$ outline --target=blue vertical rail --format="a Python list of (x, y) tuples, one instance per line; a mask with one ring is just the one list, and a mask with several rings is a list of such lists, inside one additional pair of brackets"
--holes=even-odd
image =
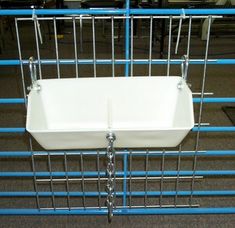
[(128, 165), (128, 156), (129, 155), (125, 154), (123, 156), (123, 175), (124, 173), (123, 178), (124, 176), (123, 183), (123, 206), (126, 207), (127, 201), (127, 181)]
[(125, 76), (128, 77), (129, 75), (129, 62), (127, 62), (128, 59), (129, 61), (130, 47), (130, 18), (129, 20), (130, 12), (130, 0), (126, 0), (126, 13), (125, 30), (125, 57), (126, 61), (125, 65)]

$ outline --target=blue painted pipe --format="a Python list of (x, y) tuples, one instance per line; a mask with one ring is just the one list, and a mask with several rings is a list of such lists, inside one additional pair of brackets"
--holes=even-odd
[(183, 9), (185, 10), (179, 9), (130, 9), (130, 14), (137, 15), (231, 15), (235, 14), (235, 9), (233, 8), (231, 9)]
[[(203, 98), (203, 103), (235, 103), (235, 97), (213, 97), (211, 98)], [(24, 104), (25, 102), (26, 101), (22, 98), (3, 98), (1, 99), (0, 100), (0, 104)], [(202, 98), (193, 98), (193, 102), (196, 103), (200, 103), (201, 99)]]
[(0, 133), (25, 133), (26, 131), (26, 129), (24, 128), (0, 128)]
[[(235, 207), (230, 207), (196, 208), (146, 208), (142, 207), (144, 208), (132, 209), (125, 208), (121, 209), (114, 209), (113, 211), (114, 215), (170, 215), (191, 214), (234, 214), (235, 212)], [(83, 208), (85, 209), (70, 209), (72, 210), (66, 209), (40, 209), (42, 210), (34, 209), (0, 209), (0, 215), (107, 215), (108, 212), (107, 209), (99, 209), (97, 206), (97, 209)]]
[[(62, 177), (66, 177), (66, 173), (64, 172), (53, 172), (50, 174), (50, 172), (35, 172), (35, 174), (32, 172), (22, 172), (18, 171), (20, 172), (0, 172), (0, 177), (35, 177), (33, 176), (40, 177), (50, 177), (51, 174), (51, 176), (56, 178)], [(191, 171), (188, 171), (182, 170), (180, 171), (179, 172), (179, 176), (192, 176), (194, 172), (196, 174), (194, 175), (203, 176), (234, 176), (235, 174), (235, 170), (196, 170), (195, 172)], [(96, 177), (98, 176), (98, 172), (94, 171), (85, 171), (87, 172), (83, 172), (84, 177)], [(132, 177), (134, 177), (138, 176), (142, 177), (146, 176), (146, 172), (144, 171), (132, 171), (131, 173)], [(148, 176), (151, 177), (159, 177), (163, 174), (162, 173), (161, 171), (148, 171)], [(166, 170), (165, 172), (164, 170), (164, 176), (177, 176), (178, 172), (176, 171), (170, 171)], [(68, 177), (81, 177), (83, 173), (79, 172), (68, 172)], [(124, 177), (124, 172), (122, 171), (118, 171), (115, 173), (117, 177)], [(101, 177), (106, 177), (106, 172), (103, 171), (99, 173)], [(129, 170), (126, 174), (128, 177), (130, 174)]]
[[(36, 15), (72, 15), (76, 14), (79, 16), (80, 14), (101, 15), (122, 15), (127, 13), (128, 9), (131, 15), (183, 15), (181, 14), (190, 15), (231, 15), (235, 14), (235, 8), (229, 9), (183, 9), (185, 10), (179, 9), (129, 9), (129, 7), (125, 9), (38, 9), (34, 10), (34, 11), (30, 9), (12, 10), (0, 10), (0, 15), (3, 16), (7, 16), (11, 15), (11, 16)], [(129, 0), (127, 0), (128, 3)]]
[[(97, 151), (93, 150), (87, 150), (81, 151), (82, 150), (78, 151), (34, 151), (33, 153), (35, 156), (39, 155), (44, 156), (48, 156), (48, 152), (49, 152), (51, 156), (55, 155), (56, 156), (63, 156), (65, 152), (68, 156), (79, 155), (82, 153), (82, 155), (87, 156), (92, 156), (97, 155)], [(197, 156), (235, 156), (235, 150), (209, 150), (205, 151), (199, 151), (197, 152)], [(1, 151), (0, 153), (0, 157), (13, 157), (17, 158), (24, 157), (31, 157), (32, 153), (32, 152), (28, 151)], [(146, 156), (146, 151), (142, 151), (134, 150), (132, 152), (132, 156), (136, 157), (137, 156)], [(167, 157), (170, 156), (177, 156), (179, 155), (178, 151), (165, 151), (165, 155), (163, 155)], [(181, 151), (181, 156), (183, 157), (192, 156), (196, 153), (192, 151)], [(163, 151), (152, 151), (150, 150), (148, 154), (150, 155), (148, 156), (162, 156)], [(123, 156), (125, 153), (128, 157), (131, 153), (126, 150), (124, 151), (117, 151), (115, 152), (116, 156)], [(106, 151), (99, 151), (99, 155), (102, 156), (106, 156)]]
[(22, 98), (4, 98), (0, 99), (0, 104), (25, 104), (25, 100)]
[[(209, 59), (207, 62), (208, 65), (231, 65), (235, 64), (235, 59)], [(7, 60), (0, 60), (0, 66), (14, 66), (19, 65), (21, 64), (20, 60), (14, 59), (11, 59)], [(43, 65), (53, 65), (57, 64), (57, 60), (55, 59), (41, 59), (40, 62)], [(76, 61), (73, 59), (59, 59), (59, 64), (63, 65), (67, 65), (76, 64)], [(150, 64), (164, 65), (168, 64), (167, 59), (153, 59)], [(94, 65), (94, 60), (92, 59), (81, 59), (77, 61), (77, 64)], [(129, 59), (116, 59), (115, 62), (116, 65), (122, 65), (131, 64), (131, 60)], [(102, 64), (107, 65), (112, 64), (112, 60), (108, 59), (97, 59), (95, 62), (98, 65)], [(188, 64), (197, 65), (204, 65), (205, 61), (204, 60), (196, 59), (191, 59)], [(134, 59), (133, 64), (137, 65), (147, 65), (149, 64), (149, 60), (138, 60)], [(174, 65), (178, 65), (182, 63), (182, 60), (178, 59), (170, 59), (170, 64)], [(30, 61), (26, 60), (22, 60), (23, 65), (28, 65)]]
[[(125, 66), (125, 76), (128, 77), (129, 75), (129, 61), (130, 45), (130, 19), (128, 18), (126, 18), (125, 23), (125, 57), (126, 61)], [(126, 16), (129, 17), (130, 0), (126, 0)]]
[(140, 209), (118, 209), (114, 210), (114, 215), (166, 215), (193, 214), (235, 214), (235, 207), (230, 207), (210, 208), (153, 208), (155, 209), (145, 208), (144, 207)]
[[(194, 196), (235, 196), (235, 191), (229, 190), (211, 190), (207, 191), (192, 191), (194, 192), (188, 191), (161, 191), (163, 192), (157, 191), (140, 191), (124, 192), (117, 192), (115, 193), (117, 197), (123, 197), (124, 195), (127, 197), (131, 195), (133, 197), (142, 197), (146, 195), (152, 197), (156, 197), (161, 195), (166, 196), (176, 196), (174, 195), (183, 196), (190, 196), (191, 194)], [(66, 197), (68, 194), (67, 192), (14, 192), (0, 192), (0, 197), (34, 197), (38, 195), (40, 197), (50, 197), (53, 195), (57, 197)], [(84, 194), (85, 196), (86, 197), (96, 197), (100, 196), (104, 197), (107, 196), (107, 192), (70, 192), (69, 191), (69, 196), (74, 197), (83, 197)], [(127, 205), (122, 205), (125, 206)]]
[(127, 179), (128, 164), (128, 158), (127, 154), (124, 154), (123, 157), (123, 171), (124, 175), (123, 184), (123, 205), (125, 208), (126, 204), (127, 190), (127, 181), (126, 177)]
[(198, 132), (196, 131), (205, 132), (235, 132), (235, 127), (230, 127), (224, 126), (226, 127), (220, 126), (218, 127), (194, 127), (192, 130), (192, 132)]
[[(219, 126), (215, 127), (196, 127), (192, 128), (192, 132), (198, 132), (196, 131), (205, 132), (235, 132), (235, 127), (225, 126)], [(25, 133), (26, 131), (26, 129), (24, 128), (0, 128), (0, 133)]]
[(77, 16), (82, 15), (105, 15), (103, 14), (110, 15), (121, 15), (125, 14), (126, 10), (124, 9), (35, 9), (34, 11), (30, 9), (20, 9), (15, 10), (0, 10), (0, 15), (3, 16), (20, 16), (37, 15), (47, 16), (50, 15), (54, 16), (55, 15), (76, 15), (77, 13)]
[[(235, 101), (235, 97), (215, 97), (211, 98), (203, 98), (203, 103), (234, 103)], [(201, 102), (201, 98), (193, 98), (193, 102), (195, 103), (199, 103)]]

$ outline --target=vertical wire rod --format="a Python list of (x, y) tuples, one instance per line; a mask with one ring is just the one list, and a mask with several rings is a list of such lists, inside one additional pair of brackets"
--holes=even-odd
[(81, 14), (79, 20), (80, 24), (80, 28), (79, 26), (80, 32), (80, 51), (83, 52), (83, 21), (82, 16)]
[(114, 38), (114, 16), (112, 16), (111, 19), (111, 37), (112, 41), (111, 39), (112, 45), (112, 77), (115, 77), (115, 45), (114, 41), (115, 43)]
[(29, 136), (29, 143), (31, 154), (31, 163), (32, 169), (34, 176), (33, 174), (33, 179), (34, 189), (36, 193), (36, 204), (39, 211), (40, 211), (40, 203), (38, 190), (37, 181), (36, 175), (35, 162), (34, 155), (33, 151), (32, 142), (31, 136)]
[(177, 39), (175, 49), (175, 54), (179, 53), (178, 52), (178, 49), (179, 45), (181, 32), (182, 26), (182, 22), (183, 18), (181, 17), (179, 21), (179, 25), (178, 30)]
[(41, 80), (42, 78), (42, 73), (41, 66), (40, 51), (39, 45), (38, 34), (38, 29), (37, 25), (38, 27), (37, 23), (38, 23), (37, 17), (34, 17), (33, 19), (34, 23), (34, 27), (35, 37), (36, 44), (37, 56), (38, 60), (39, 76)]
[(133, 157), (132, 154), (132, 150), (130, 150), (129, 166), (129, 206), (131, 209), (132, 205), (132, 161)]
[[(21, 46), (19, 34), (19, 30), (17, 18), (15, 18), (15, 23), (16, 35), (18, 50), (19, 57), (20, 63), (21, 79), (22, 83), (23, 95), (25, 101), (26, 101), (26, 89), (25, 80), (24, 73), (23, 64), (22, 57)], [(25, 102), (25, 106), (27, 110), (27, 103)]]
[(96, 47), (95, 32), (95, 18), (96, 17), (92, 16), (92, 29), (93, 45), (93, 63), (94, 61), (93, 65), (94, 77), (98, 76), (97, 75), (96, 68)]
[(73, 30), (74, 46), (74, 50), (75, 62), (75, 66), (76, 78), (78, 78), (78, 61), (77, 46), (77, 40), (76, 25), (76, 21), (75, 17), (72, 17), (73, 25)]
[(149, 158), (149, 150), (146, 151), (145, 162), (145, 188), (144, 203), (145, 208), (147, 205), (147, 198), (148, 182), (148, 174)]
[(163, 192), (164, 176), (165, 162), (165, 149), (164, 149), (162, 154), (161, 167), (161, 172), (160, 187), (160, 193), (159, 202), (159, 206), (162, 207), (162, 202), (163, 196), (162, 192)]
[(55, 211), (56, 209), (55, 201), (54, 188), (53, 183), (52, 170), (51, 161), (50, 152), (48, 152), (48, 167), (50, 175), (50, 187), (52, 195), (52, 206), (54, 209)]
[(117, 183), (116, 176), (116, 153), (114, 153), (113, 159), (114, 167), (114, 171), (113, 175), (114, 179), (114, 208), (116, 208), (116, 200), (117, 196), (116, 191), (116, 181)]
[(101, 208), (101, 187), (100, 180), (101, 182), (100, 177), (100, 153), (101, 152), (97, 151), (97, 157), (96, 155), (97, 161), (97, 163), (96, 163), (98, 175), (97, 182), (98, 198), (98, 207)]
[(177, 173), (175, 185), (175, 189), (176, 195), (175, 193), (174, 203), (175, 207), (176, 207), (178, 199), (179, 184), (180, 178), (180, 174), (179, 176), (181, 165), (181, 158), (182, 146), (180, 143), (179, 148), (177, 159)]
[(67, 199), (67, 203), (69, 210), (71, 210), (70, 199), (70, 191), (69, 184), (68, 171), (67, 156), (67, 152), (65, 152), (64, 155), (64, 165), (65, 171), (66, 183)]
[(189, 21), (188, 35), (187, 46), (187, 56), (189, 59), (190, 52), (190, 48), (191, 38), (192, 24), (192, 16), (190, 16)]
[(58, 45), (57, 32), (56, 23), (56, 19), (54, 16), (53, 20), (54, 32), (55, 48), (56, 57), (57, 73), (57, 77), (60, 78), (60, 71), (59, 56)]
[(153, 16), (151, 16), (150, 19), (150, 28), (149, 35), (150, 33), (149, 38), (149, 76), (152, 76), (152, 50), (153, 42), (152, 44), (153, 40), (152, 41), (153, 33)]
[(129, 70), (131, 70), (130, 74), (131, 72), (131, 77), (133, 77), (133, 60), (134, 56), (133, 58), (134, 52), (133, 48), (134, 44), (133, 31), (133, 25), (134, 27), (133, 20), (133, 14), (131, 17), (131, 48), (130, 46), (131, 50), (130, 49), (131, 53), (131, 69)]
[(169, 30), (168, 45), (168, 52), (167, 67), (167, 76), (169, 76), (170, 72), (170, 64), (171, 50), (171, 45), (172, 31), (172, 16), (170, 16), (169, 26)]
[(80, 162), (81, 174), (82, 178), (81, 185), (81, 189), (83, 193), (82, 202), (84, 210), (86, 207), (85, 190), (85, 186), (84, 173), (84, 169), (83, 156), (83, 152), (81, 152), (80, 157)]
[(203, 101), (205, 88), (206, 78), (207, 68), (208, 52), (209, 48), (210, 34), (212, 17), (210, 15), (209, 17), (209, 22), (207, 34), (206, 48), (204, 62), (203, 77), (202, 82), (201, 97), (199, 110), (198, 125), (198, 129), (196, 137), (195, 151), (193, 161), (193, 176), (191, 184), (191, 193), (189, 201), (189, 204), (192, 205), (193, 195), (195, 180), (195, 175), (197, 164), (197, 154), (199, 146), (200, 132), (202, 117), (203, 105)]

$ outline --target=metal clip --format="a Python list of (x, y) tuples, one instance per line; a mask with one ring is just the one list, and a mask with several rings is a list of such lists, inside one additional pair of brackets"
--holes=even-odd
[(115, 168), (114, 159), (114, 155), (115, 151), (113, 147), (113, 144), (116, 139), (115, 135), (111, 132), (107, 134), (106, 139), (108, 140), (107, 153), (107, 158), (108, 162), (106, 170), (108, 178), (106, 186), (106, 191), (108, 194), (106, 200), (106, 204), (108, 211), (108, 222), (110, 223), (112, 219), (113, 215), (113, 208), (115, 203), (114, 200), (114, 190), (115, 192), (114, 185), (114, 176)]
[(32, 83), (30, 87), (28, 87), (28, 90), (35, 90), (39, 91), (41, 88), (37, 81), (37, 78), (36, 65), (34, 61), (34, 59), (35, 58), (31, 57), (29, 59), (29, 68), (31, 80), (31, 84)]
[(32, 20), (35, 22), (38, 35), (39, 39), (41, 44), (43, 44), (43, 40), (41, 31), (40, 24), (37, 18), (37, 15), (35, 13), (35, 8), (33, 8), (32, 15)]

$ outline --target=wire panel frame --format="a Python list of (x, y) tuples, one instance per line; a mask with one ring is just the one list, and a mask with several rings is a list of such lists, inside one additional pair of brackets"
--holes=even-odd
[[(137, 67), (146, 67), (146, 77), (160, 75), (169, 76), (178, 72), (182, 62), (181, 55), (186, 54), (189, 59), (189, 67), (201, 67), (200, 80), (200, 86), (193, 90), (195, 110), (196, 123), (190, 134), (182, 144), (170, 150), (163, 148), (135, 150), (131, 148), (115, 151), (114, 196), (115, 202), (113, 210), (113, 215), (146, 214), (210, 214), (221, 213), (226, 214), (235, 213), (235, 206), (232, 200), (235, 196), (234, 176), (235, 178), (234, 161), (235, 151), (233, 142), (235, 127), (227, 125), (212, 125), (203, 120), (205, 106), (235, 102), (235, 95), (230, 97), (218, 96), (206, 89), (209, 66), (226, 65), (235, 65), (235, 59), (210, 58), (209, 50), (211, 38), (211, 31), (213, 20), (221, 18), (225, 15), (233, 16), (235, 9), (150, 9), (130, 9), (130, 1), (126, 0), (126, 9), (56, 10), (0, 10), (0, 16), (16, 16), (14, 20), (16, 41), (19, 55), (12, 59), (0, 59), (0, 66), (17, 66), (20, 70), (20, 79), (22, 94), (21, 98), (5, 97), (0, 99), (1, 106), (24, 106), (24, 114), (27, 108), (27, 87), (31, 84), (28, 69), (29, 57), (33, 55), (37, 65), (38, 79), (77, 77), (101, 77), (105, 76), (116, 77), (124, 76), (129, 77), (139, 76)], [(44, 151), (26, 132), (24, 126), (0, 126), (0, 133), (2, 137), (19, 135), (28, 148), (21, 150), (1, 150), (0, 155), (0, 161), (8, 161), (7, 165), (2, 168), (0, 175), (3, 188), (0, 192), (0, 197), (9, 201), (14, 200), (13, 207), (1, 206), (0, 215), (42, 215), (55, 214), (106, 215), (108, 211), (105, 201), (107, 196), (106, 185), (108, 179), (106, 167), (107, 163), (106, 150)], [(198, 59), (191, 55), (192, 43), (195, 21), (208, 20), (207, 38), (201, 47), (201, 52)], [(230, 135), (233, 148), (227, 149), (225, 143), (222, 148), (208, 149), (201, 146), (205, 134)], [(165, 43), (163, 58), (159, 58), (155, 45), (157, 37), (154, 31), (164, 21), (166, 25)], [(144, 41), (144, 51), (137, 49), (140, 43), (135, 32), (135, 25), (137, 21), (144, 24), (143, 28), (147, 37)], [(106, 26), (106, 34), (101, 38), (106, 40), (105, 45), (107, 53), (102, 53), (100, 39), (101, 25), (104, 21)], [(61, 39), (58, 25), (62, 23), (68, 24), (68, 38)], [(218, 165), (221, 158), (229, 158), (225, 169), (220, 169)], [(8, 189), (6, 178), (15, 182), (14, 189)], [(26, 40), (25, 32), (29, 33), (30, 40)], [(67, 45), (67, 52), (62, 51), (63, 45)], [(19, 180), (25, 182), (16, 187)], [(24, 204), (26, 197), (28, 204)], [(175, 37), (177, 42), (172, 42)], [(180, 42), (181, 38), (185, 41)]]

